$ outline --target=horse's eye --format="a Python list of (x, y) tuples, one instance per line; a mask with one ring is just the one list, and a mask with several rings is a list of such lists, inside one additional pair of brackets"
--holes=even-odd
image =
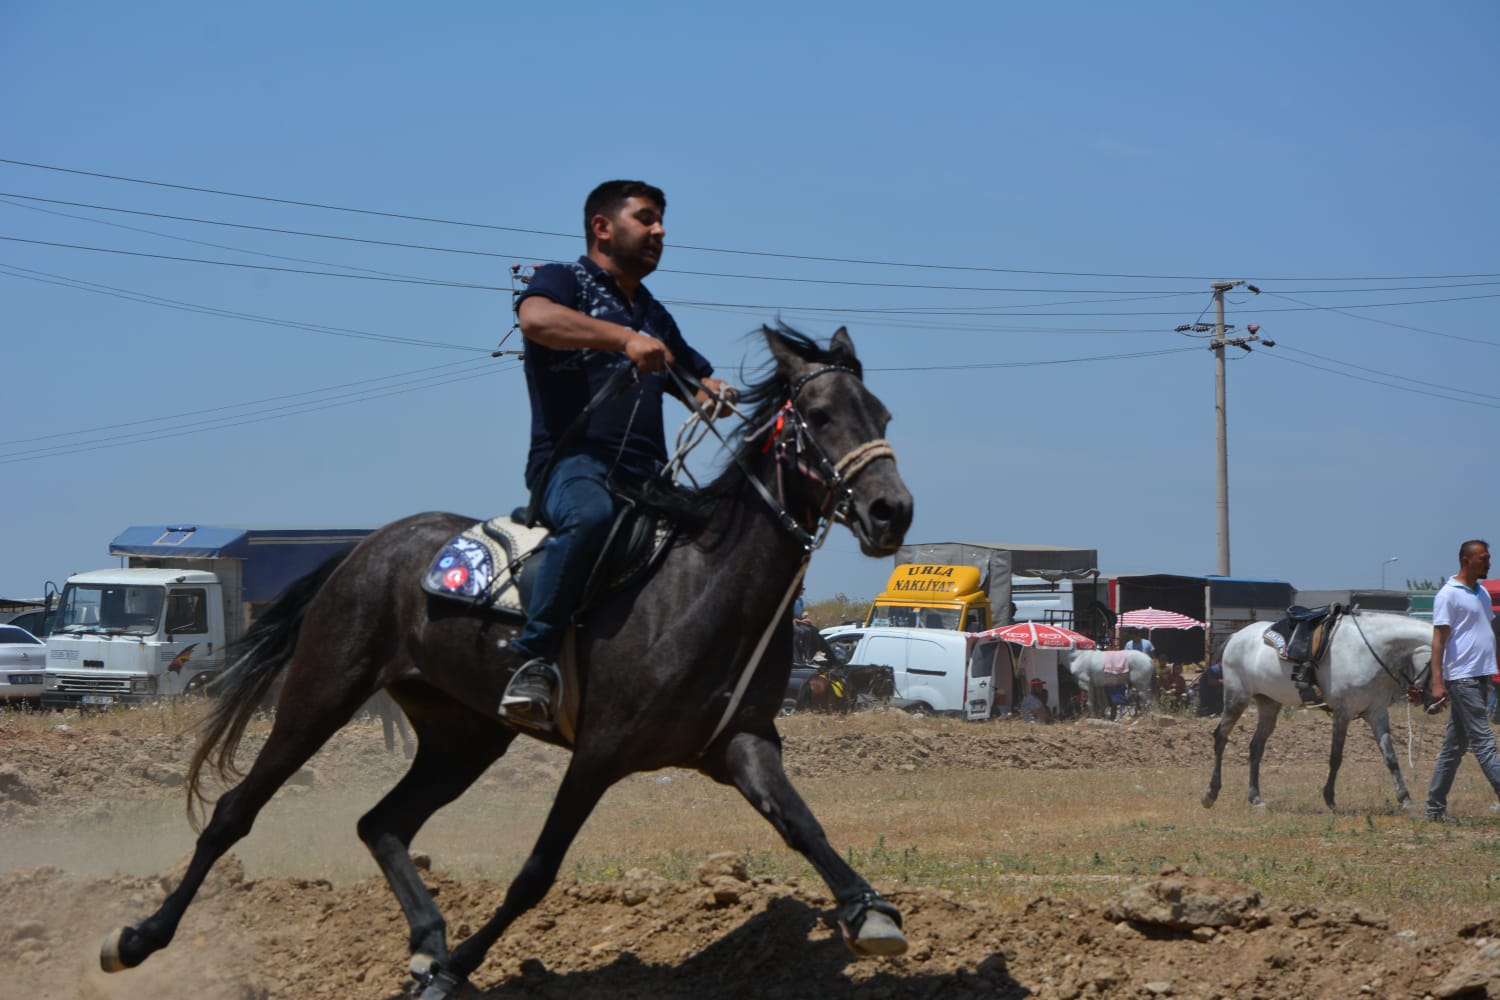
[(814, 408), (809, 411), (808, 417), (808, 421), (813, 428), (820, 429), (826, 426), (830, 423), (832, 418), (826, 410), (819, 408)]

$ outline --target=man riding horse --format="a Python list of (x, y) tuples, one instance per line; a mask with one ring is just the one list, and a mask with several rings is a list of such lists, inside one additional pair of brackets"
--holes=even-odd
[[(532, 417), (531, 444), (524, 481), (534, 497), (533, 512), (552, 532), (536, 558), (535, 581), (524, 629), (509, 647), (525, 663), (513, 675), (501, 701), (501, 713), (519, 724), (545, 727), (551, 724), (562, 680), (555, 663), (570, 619), (578, 607), (586, 582), (606, 543), (616, 511), (614, 486), (636, 484), (656, 474), (667, 460), (660, 399), (664, 392), (681, 393), (663, 369), (674, 363), (700, 380), (697, 403), (733, 392), (724, 382), (710, 377), (713, 366), (685, 342), (673, 318), (641, 282), (657, 267), (663, 250), (665, 197), (661, 190), (644, 182), (615, 180), (598, 185), (585, 202), (586, 254), (575, 262), (539, 267), (518, 300), (517, 315), (526, 344), (524, 363)], [(575, 421), (619, 368), (634, 364), (638, 380), (614, 398), (601, 401), (575, 430)]]

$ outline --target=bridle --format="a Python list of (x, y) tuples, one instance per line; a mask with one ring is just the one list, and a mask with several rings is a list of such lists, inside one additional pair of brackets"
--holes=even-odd
[[(847, 520), (855, 495), (851, 482), (870, 464), (882, 458), (896, 459), (894, 449), (886, 439), (876, 438), (859, 444), (835, 461), (817, 441), (796, 402), (805, 385), (822, 376), (837, 373), (859, 376), (848, 364), (832, 363), (803, 374), (790, 385), (787, 398), (769, 421), (745, 435), (746, 442), (766, 437), (760, 452), (772, 454), (776, 469), (776, 489), (775, 494), (756, 476), (736, 449), (730, 449), (753, 487), (772, 510), (780, 524), (809, 554), (823, 544), (832, 525)], [(822, 489), (822, 500), (813, 506), (810, 525), (788, 511), (788, 475), (798, 475)], [(693, 377), (671, 365), (668, 369), (688, 400), (704, 387)], [(699, 415), (707, 421), (707, 415), (699, 407)]]
[(1353, 618), (1355, 626), (1367, 649), (1385, 673), (1395, 682), (1399, 689), (1404, 684), (1408, 690), (1408, 698), (1410, 698), (1409, 689), (1413, 687), (1424, 686), (1424, 678), (1430, 671), (1430, 661), (1428, 667), (1413, 674), (1403, 665), (1399, 674), (1389, 666), (1385, 662), (1368, 638), (1359, 622), (1357, 609), (1351, 609), (1345, 617)]
[[(840, 372), (857, 376), (855, 369), (835, 362), (804, 374), (790, 385), (787, 398), (769, 422), (745, 435), (746, 443), (765, 437), (762, 453), (772, 453), (776, 468), (776, 496), (765, 486), (744, 457), (713, 429), (757, 492), (775, 514), (779, 523), (803, 547), (803, 556), (780, 601), (744, 665), (719, 720), (699, 754), (705, 752), (726, 729), (779, 626), (788, 621), (789, 609), (810, 562), (811, 553), (824, 542), (833, 523), (847, 519), (855, 495), (851, 482), (871, 463), (884, 457), (895, 458), (894, 450), (886, 439), (873, 439), (859, 444), (835, 462), (815, 439), (796, 401), (806, 384), (824, 375)], [(810, 528), (787, 510), (786, 472), (798, 474), (824, 489), (823, 499), (814, 512)], [(706, 390), (697, 379), (671, 365), (667, 367), (685, 400), (693, 400), (697, 391), (703, 390), (718, 403), (729, 402)], [(712, 429), (708, 413), (694, 403), (700, 419)]]

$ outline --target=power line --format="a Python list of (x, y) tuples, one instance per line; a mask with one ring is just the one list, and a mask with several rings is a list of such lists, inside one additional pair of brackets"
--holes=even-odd
[(496, 372), (487, 370), (444, 377), (431, 376), (363, 392), (344, 393), (323, 399), (267, 408), (253, 413), (222, 417), (185, 427), (145, 430), (41, 448), (35, 448), (0, 457), (0, 466), (167, 439), (218, 430), (228, 429), (360, 403), (490, 376)]
[(1500, 347), (1500, 342), (1442, 332), (1348, 312), (1348, 308), (1364, 308), (1360, 306), (1339, 307), (1333, 306), (1318, 306), (1303, 302), (1290, 296), (1263, 290), (1266, 295), (1295, 303), (1311, 309), (1334, 312), (1358, 320), (1454, 340), (1491, 347)]
[(28, 438), (0, 441), (0, 448), (115, 430), (129, 427), (183, 420), (187, 418), (263, 405), (269, 403), (343, 390), (413, 376), (431, 377), (432, 373), (474, 364), (473, 359), (384, 376), (294, 393), (284, 394), (251, 401), (229, 404), (168, 415), (60, 432)]
[[(97, 172), (0, 157), (0, 163), (28, 168), (239, 199), (418, 222), (553, 237), (576, 239), (577, 234), (495, 224), (431, 217), (253, 194)], [(780, 252), (721, 248), (671, 243), (675, 248), (694, 251), (806, 261), (963, 272), (1018, 274), (1061, 277), (1121, 278), (1143, 280), (1212, 280), (1202, 275), (1160, 275), (1050, 270), (937, 264), (799, 254)], [(1500, 277), (1497, 273), (1478, 274), (1412, 275), (1361, 277), (1262, 277), (1256, 280), (1267, 282), (1334, 281), (1462, 280)]]
[(488, 354), (491, 349), (383, 334), (349, 328), (336, 327), (264, 316), (193, 303), (40, 271), (0, 262), (0, 273), (10, 277), (50, 284), (160, 307), (176, 309), (190, 313), (234, 319), (336, 336), (380, 342)]
[(0, 236), (3, 241), (117, 255), (226, 267), (358, 280), (488, 291), (509, 292), (510, 288), (435, 279), (403, 278), (290, 268), (151, 253), (29, 239), (9, 236)]
[(1456, 402), (1496, 409), (1500, 409), (1500, 404), (1484, 402), (1480, 400), (1468, 399), (1408, 386), (1399, 385), (1304, 361), (1267, 351), (1266, 355), (1286, 363), (1298, 365), (1351, 379), (1400, 391)]
[[(411, 279), (288, 268), (132, 251), (7, 236), (0, 236), (3, 241), (133, 257), (206, 265), (346, 279), (509, 293), (509, 288), (436, 279)], [(918, 313), (963, 316), (1038, 316), (1061, 317), (1086, 316), (1178, 316), (1178, 312), (1124, 311), (1078, 312), (1017, 312), (1027, 306), (972, 309), (920, 307), (847, 307), (789, 306), (774, 304), (707, 302), (691, 300), (661, 299), (666, 305), (693, 305), (766, 310), (793, 308), (808, 312), (859, 314), (885, 314)], [(1479, 300), (1500, 297), (1500, 292), (1479, 295), (1380, 303), (1365, 303), (1349, 305), (1342, 308), (1382, 308)], [(1264, 313), (1315, 311), (1327, 308), (1320, 306), (1303, 306), (1288, 308), (1259, 310)]]
[[(416, 276), (401, 274), (319, 260), (273, 254), (235, 246), (194, 239), (180, 235), (112, 222), (87, 216), (47, 209), (32, 205), (23, 205), (9, 199), (15, 197), (26, 198), (30, 196), (0, 193), (0, 202), (17, 208), (104, 226), (217, 249), (298, 263), (307, 263), (341, 268), (389, 277), (412, 278)], [(51, 199), (29, 199), (65, 204), (75, 204), (68, 202), (55, 202)], [(265, 227), (245, 227), (262, 230)], [(154, 215), (157, 213), (137, 213), (147, 215)], [(170, 219), (175, 217), (163, 216)]]
[[(380, 247), (508, 260), (527, 260), (531, 255), (385, 240), (233, 222), (7, 192), (0, 192), (0, 201), (10, 198), (201, 225), (224, 227), (269, 234), (336, 241)], [(1082, 295), (1128, 295), (1142, 298), (1196, 295), (1198, 290), (1167, 291), (1157, 290), (977, 286), (817, 278), (660, 268), (655, 273), (726, 279), (837, 286), (940, 291), (1014, 293), (1065, 292)], [(214, 248), (297, 262), (337, 267), (394, 277), (423, 279), (344, 264), (265, 253), (116, 223), (90, 217), (4, 201), (15, 207)], [(1355, 292), (1385, 292), (1492, 286), (1500, 281), (1469, 281), (1459, 283), (1357, 288), (1300, 289), (1299, 294), (1347, 294)]]
[(984, 363), (980, 362), (924, 366), (886, 367), (867, 367), (865, 371), (898, 373), (934, 371), (1025, 368), (1147, 358), (1200, 350), (1195, 347), (1179, 347), (1149, 351), (1070, 358), (1033, 361)]
[(1387, 372), (1359, 365), (1348, 361), (1290, 347), (1283, 343), (1276, 350), (1289, 352), (1358, 370), (1375, 376), (1409, 382), (1448, 392), (1459, 393), (1500, 401), (1500, 395), (1459, 388), (1449, 385), (1421, 380), (1410, 376)]

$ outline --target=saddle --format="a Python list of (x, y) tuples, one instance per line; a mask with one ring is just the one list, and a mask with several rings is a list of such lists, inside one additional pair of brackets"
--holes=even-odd
[(1107, 650), (1102, 653), (1101, 669), (1104, 673), (1113, 674), (1128, 674), (1130, 670), (1128, 650)]
[(1286, 616), (1273, 623), (1263, 634), (1263, 641), (1277, 651), (1279, 658), (1294, 663), (1307, 663), (1320, 661), (1326, 653), (1337, 621), (1346, 611), (1339, 603), (1311, 609), (1295, 605), (1288, 608)]
[[(421, 578), (421, 588), (432, 596), (455, 601), (521, 622), (534, 582), (535, 556), (550, 533), (545, 527), (528, 526), (524, 508), (471, 525), (443, 546)], [(630, 586), (647, 576), (660, 563), (676, 534), (676, 526), (667, 517), (626, 502), (617, 515), (602, 554), (591, 573), (576, 616), (610, 592)]]

